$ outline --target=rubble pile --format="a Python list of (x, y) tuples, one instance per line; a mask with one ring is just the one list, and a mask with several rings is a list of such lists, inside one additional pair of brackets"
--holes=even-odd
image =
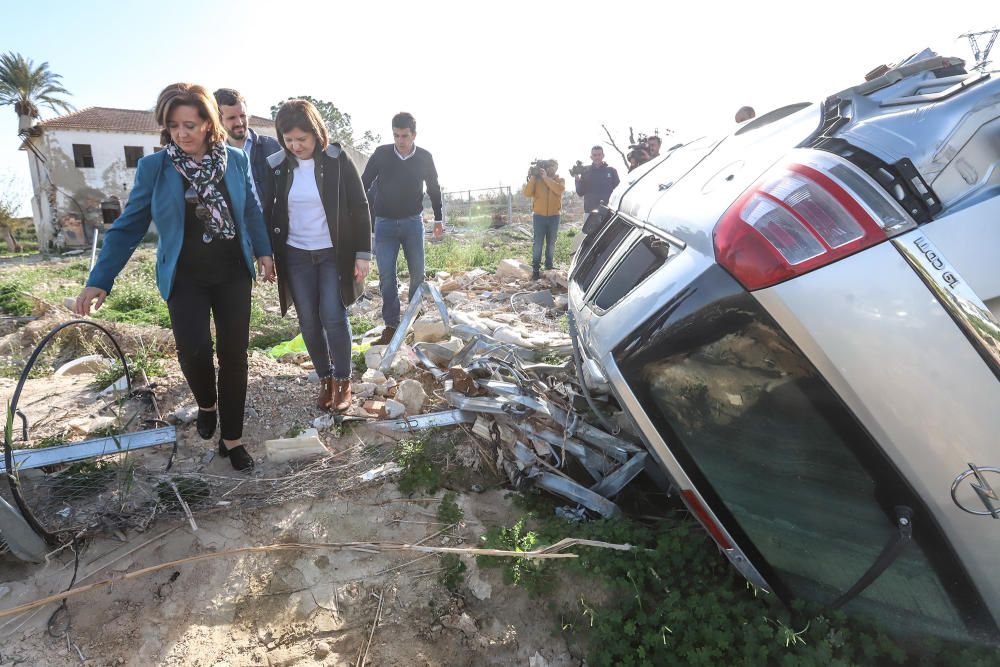
[(353, 386), (355, 405), (348, 414), (317, 417), (312, 426), (321, 429), (352, 420), (373, 421), (378, 428), (399, 433), (466, 423), (474, 435), (493, 447), (490, 464), (518, 488), (535, 484), (603, 516), (615, 516), (620, 509), (610, 500), (643, 469), (647, 456), (643, 448), (620, 434), (587, 422), (582, 415), (594, 413), (606, 404), (608, 386), (600, 379), (587, 376), (587, 387), (575, 371), (572, 337), (559, 326), (565, 323), (567, 277), (564, 271), (547, 271), (542, 281), (531, 281), (531, 268), (515, 260), (503, 260), (494, 275), (480, 269), (452, 275), (443, 271), (421, 285), (413, 296), (392, 341), (387, 345), (367, 345), (381, 333), (380, 327), (360, 337), (366, 369)]

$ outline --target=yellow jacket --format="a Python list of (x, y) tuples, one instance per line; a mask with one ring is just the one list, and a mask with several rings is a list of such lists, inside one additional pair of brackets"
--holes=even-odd
[(523, 188), (523, 195), (533, 198), (533, 212), (540, 215), (550, 216), (559, 214), (561, 210), (562, 195), (565, 189), (565, 182), (563, 178), (558, 176), (552, 178), (546, 177), (538, 179), (532, 175)]

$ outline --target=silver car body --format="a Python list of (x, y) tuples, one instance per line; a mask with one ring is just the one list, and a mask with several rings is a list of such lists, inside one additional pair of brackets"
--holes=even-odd
[[(850, 502), (839, 509), (835, 491), (826, 507), (809, 508), (825, 491), (799, 493), (795, 485), (813, 465), (794, 460), (783, 473), (778, 462), (757, 477), (766, 486), (793, 488), (769, 513), (747, 508), (756, 502), (713, 457), (740, 451), (719, 446), (708, 458), (698, 458), (676, 433), (696, 440), (707, 414), (720, 436), (742, 421), (758, 402), (782, 406), (778, 414), (796, 415), (813, 398), (787, 386), (803, 378), (827, 387), (879, 450), (868, 469), (893, 469), (891, 483), (876, 477), (873, 493), (882, 501), (892, 488), (922, 505), (912, 530), (930, 565), (922, 566), (922, 555), (890, 565), (854, 606), (900, 627), (967, 637), (959, 618), (990, 636), (1000, 618), (1000, 581), (992, 575), (1000, 534), (988, 512), (990, 504), (968, 479), (969, 464), (986, 469), (1000, 465), (1000, 391), (996, 316), (1000, 307), (1000, 80), (962, 73), (953, 61), (925, 53), (877, 80), (840, 93), (824, 103), (792, 106), (746, 124), (722, 140), (692, 142), (627, 175), (608, 207), (631, 230), (596, 261), (590, 245), (575, 260), (569, 294), (585, 357), (596, 360), (639, 435), (733, 564), (756, 586), (825, 601), (865, 571), (861, 564), (879, 553), (883, 545), (863, 554), (850, 541)], [(624, 373), (620, 360), (644, 344), (636, 332), (658, 317), (662, 323), (712, 281), (724, 281), (712, 240), (718, 223), (732, 204), (774, 166), (788, 162), (835, 167), (854, 184), (867, 184), (866, 210), (876, 216), (891, 210), (888, 240), (783, 282), (746, 293), (784, 342), (770, 346), (761, 360), (754, 350), (756, 323), (697, 351), (657, 367), (659, 387), (694, 396), (660, 410), (636, 385), (655, 371)], [(828, 138), (862, 150), (891, 165), (908, 159), (933, 191), (935, 213), (919, 225), (906, 204), (849, 159), (805, 144), (824, 132)], [(638, 240), (654, 237), (667, 247), (662, 265), (612, 304), (598, 305), (597, 298)], [(828, 523), (844, 545), (842, 555), (816, 555), (816, 540), (788, 538), (795, 531), (783, 525), (775, 538), (764, 523), (781, 524), (784, 508), (807, 515), (807, 528)], [(909, 621), (914, 609), (961, 605), (953, 583), (927, 571), (965, 569), (961, 579), (977, 598), (974, 612), (927, 612), (927, 623)], [(842, 558), (846, 568), (833, 587), (806, 582), (825, 577), (801, 563), (812, 558), (824, 573)], [(893, 609), (879, 595), (890, 597), (908, 586), (914, 599)], [(822, 453), (790, 448), (790, 460)], [(1000, 473), (980, 479), (1000, 491)], [(776, 357), (780, 368), (760, 381)], [(898, 527), (888, 520), (885, 535), (891, 539)], [(872, 211), (871, 192), (882, 199)], [(656, 344), (669, 351), (670, 337)], [(790, 349), (809, 363), (792, 360)]]

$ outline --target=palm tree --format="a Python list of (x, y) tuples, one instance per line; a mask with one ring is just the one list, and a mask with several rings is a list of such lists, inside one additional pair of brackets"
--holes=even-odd
[(34, 62), (18, 53), (10, 52), (0, 55), (0, 106), (13, 105), (19, 118), (39, 118), (39, 106), (45, 106), (57, 112), (62, 111), (67, 113), (75, 108), (60, 96), (71, 94), (60, 83), (61, 76), (50, 71), (47, 61), (35, 67)]

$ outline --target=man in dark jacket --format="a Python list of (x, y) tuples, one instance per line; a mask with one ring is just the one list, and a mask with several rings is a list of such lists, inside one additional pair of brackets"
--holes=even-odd
[(228, 134), (228, 143), (232, 146), (243, 149), (249, 157), (253, 179), (253, 192), (259, 206), (262, 210), (265, 223), (269, 228), (274, 198), (274, 181), (267, 160), (268, 156), (282, 150), (276, 139), (266, 135), (260, 135), (249, 127), (246, 103), (245, 99), (236, 89), (222, 88), (215, 91), (214, 95), (220, 110), (221, 120)]
[(397, 283), (396, 267), (399, 250), (403, 250), (409, 274), (409, 294), (411, 298), (424, 280), (424, 252), (423, 199), (425, 185), (433, 209), (435, 238), (440, 239), (443, 234), (442, 199), (437, 173), (431, 154), (426, 150), (415, 145), (416, 125), (414, 117), (410, 113), (402, 112), (392, 118), (393, 143), (377, 147), (366, 165), (362, 178), (365, 191), (373, 195), (375, 257), (378, 266), (384, 329), (378, 344), (389, 344), (400, 322), (400, 302)]
[(581, 173), (575, 174), (575, 187), (577, 194), (583, 197), (585, 213), (598, 209), (600, 205), (608, 202), (612, 192), (620, 182), (617, 171), (604, 162), (604, 152), (602, 146), (594, 146), (591, 150), (592, 164)]

